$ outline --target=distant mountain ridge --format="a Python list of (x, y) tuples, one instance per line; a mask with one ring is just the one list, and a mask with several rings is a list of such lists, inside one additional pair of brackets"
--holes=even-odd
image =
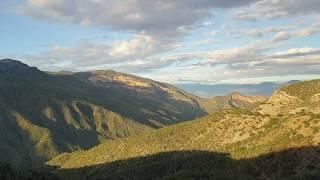
[(171, 85), (127, 74), (109, 70), (103, 71), (80, 72), (76, 73), (70, 72), (48, 73), (14, 60), (7, 59), (0, 62), (0, 161), (10, 163), (17, 167), (35, 168), (42, 165), (46, 161), (62, 153), (88, 149), (106, 141), (144, 133), (153, 129), (191, 120), (227, 108), (251, 108), (261, 101), (261, 97), (250, 97), (238, 94), (210, 99), (204, 99), (193, 95)]
[(128, 75), (122, 74), (121, 76), (132, 80), (137, 79), (142, 82), (149, 84), (153, 94), (144, 88), (132, 89), (131, 82), (122, 82), (121, 86), (117, 81), (110, 82), (103, 82), (101, 77), (106, 75), (112, 77), (109, 71), (96, 73), (96, 72), (60, 74), (49, 74), (15, 60), (0, 60), (0, 153), (0, 162), (7, 162), (19, 167), (31, 167), (39, 165), (62, 152), (71, 152), (78, 149), (85, 149), (90, 148), (106, 140), (124, 137), (135, 134), (143, 133), (148, 130), (192, 119), (206, 114), (195, 100), (172, 86)]
[(279, 88), (287, 85), (296, 83), (301, 81), (296, 80), (292, 80), (284, 83), (280, 83), (266, 82), (255, 84), (212, 84), (214, 85), (195, 83), (176, 83), (175, 85), (180, 88), (190, 93), (200, 96), (200, 97), (209, 98), (216, 96), (220, 96), (234, 92), (237, 92), (248, 95), (252, 95), (271, 96), (274, 90), (279, 89)]
[[(270, 179), (274, 180), (283, 179), (320, 179), (320, 161), (319, 155), (320, 127), (320, 120), (319, 101), (314, 101), (320, 92), (320, 80), (307, 81), (284, 87), (274, 92), (272, 97), (258, 108), (251, 111), (238, 109), (228, 109), (207, 116), (194, 121), (187, 122), (138, 135), (105, 143), (86, 151), (62, 154), (47, 163), (54, 167), (58, 167), (53, 172), (63, 179), (73, 178), (92, 179), (129, 179), (135, 177), (143, 179), (240, 179)], [(264, 112), (264, 106), (276, 106), (275, 109), (288, 111), (272, 114)], [(235, 99), (240, 94), (230, 94)]]
[[(27, 173), (20, 173), (6, 165), (0, 164), (0, 171), (7, 173), (0, 174), (0, 178), (12, 177), (18, 179), (43, 178), (60, 179), (131, 179), (135, 177), (142, 179), (181, 179), (238, 179), (299, 179), (320, 179), (320, 162), (319, 155), (320, 126), (319, 122), (320, 114), (320, 80), (307, 81), (291, 84), (291, 82), (275, 91), (269, 99), (263, 96), (249, 96), (236, 92), (227, 95), (204, 99), (186, 92), (168, 84), (113, 71), (99, 71), (72, 73), (46, 73), (16, 61), (4, 60), (0, 65), (0, 161), (21, 169), (28, 168), (34, 169), (43, 168), (43, 172)], [(191, 122), (195, 117), (201, 117)]]
[(208, 99), (204, 99), (202, 98), (198, 100), (200, 104), (206, 111), (210, 113), (214, 113), (224, 109), (228, 109), (239, 108), (244, 109), (251, 110), (257, 107), (262, 103), (266, 102), (267, 101), (267, 97), (258, 95), (252, 96), (243, 95), (243, 94), (237, 92), (233, 92), (233, 93), (223, 96), (218, 96)]
[(42, 73), (35, 67), (29, 67), (28, 65), (24, 64), (19, 61), (8, 59), (2, 59), (4, 60), (0, 60), (0, 73), (15, 73), (21, 75), (25, 75), (35, 73)]

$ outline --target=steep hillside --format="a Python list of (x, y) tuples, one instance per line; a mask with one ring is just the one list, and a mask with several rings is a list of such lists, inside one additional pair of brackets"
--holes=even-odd
[(267, 98), (263, 96), (253, 95), (255, 96), (249, 96), (243, 95), (239, 93), (231, 93), (231, 94), (224, 96), (220, 96), (214, 97), (210, 99), (198, 99), (199, 104), (208, 112), (210, 113), (214, 113), (219, 111), (223, 109), (238, 108), (251, 110), (257, 107), (262, 103), (266, 102)]
[(313, 80), (311, 81), (306, 81), (293, 84), (282, 88), (274, 92), (267, 102), (259, 107), (259, 112), (266, 114), (275, 115), (291, 113), (292, 114), (299, 112), (305, 112), (303, 111), (309, 112), (320, 113), (320, 109), (318, 105), (320, 101), (320, 80)]
[[(48, 165), (57, 168), (54, 173), (62, 178), (83, 179), (146, 179), (152, 178), (161, 179), (293, 179), (320, 179), (320, 149), (319, 145), (320, 139), (320, 113), (313, 110), (319, 106), (319, 102), (312, 99), (317, 93), (318, 80), (296, 84), (283, 88), (275, 92), (268, 102), (260, 106), (257, 110), (251, 111), (240, 109), (227, 109), (200, 119), (152, 131), (142, 134), (101, 144), (87, 151), (80, 151), (62, 154), (47, 163)], [(284, 111), (280, 114), (269, 114), (262, 110), (266, 106), (275, 106), (276, 103), (284, 107), (279, 109), (291, 109), (291, 111)], [(306, 110), (297, 111), (296, 109), (302, 107)], [(303, 92), (301, 87), (310, 89)], [(306, 91), (308, 96), (299, 94)], [(234, 98), (241, 96), (233, 93)]]
[(312, 113), (287, 115), (279, 117), (273, 117), (238, 109), (240, 110), (227, 110), (198, 120), (156, 130), (142, 135), (134, 136), (105, 143), (87, 151), (81, 151), (68, 154), (62, 154), (47, 164), (59, 168), (54, 172), (62, 178), (87, 179), (146, 179), (150, 178), (169, 179), (264, 179), (302, 179), (319, 178), (320, 163), (318, 142), (320, 141), (320, 115)]
[[(171, 86), (140, 78), (123, 74), (114, 76), (107, 71), (82, 73), (77, 74), (69, 73), (49, 74), (42, 72), (36, 68), (28, 66), (20, 62), (12, 60), (0, 60), (0, 67), (0, 150), (0, 162), (7, 162), (19, 167), (32, 167), (40, 165), (45, 161), (52, 158), (62, 152), (70, 152), (80, 149), (87, 149), (107, 140), (142, 133), (151, 129), (192, 119), (206, 114), (196, 102), (183, 92)], [(110, 84), (106, 81), (99, 80), (95, 81), (95, 78), (109, 78), (119, 79), (119, 83), (114, 81)], [(147, 88), (143, 83), (150, 84)], [(132, 85), (138, 89), (131, 89)]]
[(0, 61), (0, 137), (0, 161), (10, 163), (18, 167), (36, 167), (63, 152), (70, 152), (81, 149), (89, 149), (105, 141), (143, 133), (152, 129), (174, 124), (196, 118), (221, 109), (238, 107), (245, 108), (251, 108), (255, 102), (255, 97), (248, 97), (237, 94), (215, 98), (211, 100), (202, 99), (187, 93), (170, 85), (122, 73), (111, 71), (98, 71), (74, 73), (70, 72), (46, 73), (17, 61), (7, 59)]
[(194, 118), (205, 115), (206, 113), (197, 102), (196, 97), (172, 86), (171, 85), (158, 82), (152, 80), (113, 71), (95, 71), (91, 72), (74, 73), (72, 76), (84, 82), (89, 85), (115, 92), (111, 97), (110, 95), (108, 102), (112, 107), (115, 106), (119, 112), (123, 112), (133, 118), (142, 121), (147, 124), (158, 127), (166, 125), (174, 124), (178, 122), (194, 119)]
[[(292, 85), (281, 88), (280, 90), (287, 93), (288, 95), (296, 97), (304, 101), (308, 102), (312, 101), (311, 102), (319, 96), (320, 92), (320, 80), (313, 80), (311, 81), (303, 81), (305, 82), (296, 83)], [(319, 102), (318, 100), (317, 102)]]

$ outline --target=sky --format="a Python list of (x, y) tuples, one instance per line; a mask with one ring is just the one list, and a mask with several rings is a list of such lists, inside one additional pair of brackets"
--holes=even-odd
[(45, 71), (75, 71), (105, 70), (110, 69), (170, 83), (200, 83), (204, 84), (235, 83), (281, 82), (294, 79), (303, 80), (320, 78), (320, 0), (163, 0), (128, 0), (124, 1), (116, 0), (0, 0), (0, 59), (5, 58), (16, 59)]

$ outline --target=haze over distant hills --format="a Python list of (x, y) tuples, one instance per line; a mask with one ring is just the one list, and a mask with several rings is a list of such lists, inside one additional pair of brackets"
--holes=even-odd
[(192, 93), (201, 97), (207, 98), (209, 97), (220, 96), (234, 92), (237, 92), (248, 95), (254, 95), (271, 96), (274, 90), (286, 85), (296, 83), (301, 81), (296, 80), (292, 80), (284, 83), (279, 83), (267, 82), (255, 84), (215, 84), (209, 85), (211, 84), (191, 83), (176, 83), (175, 85), (180, 88), (190, 93)]

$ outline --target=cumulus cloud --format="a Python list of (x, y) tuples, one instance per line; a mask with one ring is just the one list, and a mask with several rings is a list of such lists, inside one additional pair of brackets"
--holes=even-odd
[(179, 28), (186, 26), (190, 26), (196, 22), (210, 15), (211, 14), (210, 10), (216, 8), (231, 8), (244, 6), (257, 0), (230, 0), (226, 1), (220, 0), (201, 0), (197, 1), (191, 0), (177, 0), (173, 1), (169, 0), (158, 0), (154, 1), (146, 0), (126, 0), (128, 1), (110, 0), (105, 1), (97, 0), (28, 0), (15, 8), (21, 14), (37, 19), (43, 20), (77, 24), (88, 26), (100, 26), (110, 28), (114, 30), (134, 31), (139, 32), (144, 31), (148, 33), (178, 33)]
[(294, 38), (302, 38), (318, 34), (320, 33), (320, 26), (317, 24), (307, 24), (309, 25), (303, 24), (301, 25), (297, 23), (298, 24), (294, 24), (282, 26), (274, 26), (266, 28), (258, 29), (254, 29), (247, 32), (247, 35), (253, 38), (261, 38), (269, 34), (272, 34), (276, 33), (273, 38), (273, 42), (279, 42), (287, 40)]
[[(170, 79), (180, 78), (192, 80), (192, 76), (203, 81), (214, 81), (231, 78), (266, 76), (271, 75), (306, 74), (317, 73), (316, 70), (320, 68), (320, 54), (318, 49), (308, 48), (301, 48), (291, 49), (287, 51), (269, 54), (270, 49), (277, 49), (276, 44), (284, 44), (282, 42), (293, 38), (311, 36), (320, 32), (320, 26), (306, 26), (300, 29), (295, 26), (276, 26), (248, 31), (240, 28), (246, 26), (223, 24), (223, 33), (221, 40), (235, 39), (245, 34), (255, 38), (263, 38), (269, 35), (273, 36), (270, 42), (258, 42), (240, 47), (214, 50), (207, 46), (214, 44), (215, 40), (209, 39), (203, 40), (202, 34), (196, 34), (195, 39), (179, 42), (181, 36), (188, 34), (193, 30), (193, 25), (201, 26), (202, 30), (216, 27), (212, 21), (205, 19), (214, 15), (215, 9), (230, 9), (235, 10), (233, 15), (235, 19), (240, 20), (250, 21), (250, 29), (253, 23), (262, 19), (271, 19), (309, 14), (319, 14), (320, 1), (316, 0), (195, 0), (129, 0), (125, 1), (113, 0), (25, 0), (14, 9), (21, 14), (39, 20), (73, 24), (90, 27), (102, 27), (112, 31), (125, 32), (132, 36), (128, 39), (115, 41), (110, 43), (96, 43), (86, 40), (80, 42), (73, 46), (66, 47), (57, 46), (37, 55), (27, 55), (22, 58), (30, 64), (45, 70), (59, 70), (63, 69), (75, 71), (110, 68), (121, 71), (137, 73), (148, 72), (155, 70), (163, 73)], [(168, 66), (175, 66), (175, 71), (171, 72)], [(195, 46), (201, 46), (197, 52)], [(182, 48), (177, 51), (171, 51), (177, 48)], [(194, 52), (186, 53), (186, 49)], [(214, 33), (218, 29), (213, 29)]]
[[(226, 49), (209, 52), (205, 52), (194, 54), (189, 58), (202, 58), (204, 63), (188, 66), (191, 68), (184, 68), (172, 74), (178, 78), (185, 78), (189, 77), (189, 81), (204, 81), (208, 79), (215, 81), (222, 81), (230, 79), (250, 78), (274, 76), (305, 75), (310, 75), (319, 74), (320, 62), (320, 49), (304, 47), (305, 48), (295, 48), (273, 53), (268, 53), (270, 48), (275, 47), (273, 43), (266, 48), (261, 44), (254, 44), (252, 45), (236, 48)], [(190, 75), (185, 70), (187, 69), (191, 71)], [(195, 76), (198, 72), (201, 76)], [(185, 75), (182, 77), (179, 75), (181, 74)], [(204, 71), (208, 73), (200, 73)], [(212, 68), (213, 65), (216, 68)]]
[(67, 70), (73, 70), (77, 71), (86, 67), (94, 67), (96, 68), (102, 65), (108, 65), (109, 68), (116, 64), (122, 63), (133, 62), (140, 59), (147, 59), (153, 56), (162, 52), (168, 51), (173, 48), (174, 48), (175, 44), (166, 43), (164, 44), (154, 39), (150, 36), (146, 35), (134, 35), (131, 39), (127, 40), (117, 41), (110, 43), (102, 44), (104, 43), (93, 43), (87, 40), (83, 40), (79, 42), (74, 46), (60, 47), (61, 46), (54, 47), (44, 52), (39, 55), (26, 55), (22, 58), (27, 61), (32, 65), (37, 66), (43, 69), (48, 70), (57, 70), (63, 68)]
[(250, 62), (229, 64), (224, 70), (230, 72), (229, 76), (223, 78), (240, 77), (238, 78), (251, 77), (258, 77), (290, 75), (299, 75), (314, 74), (318, 74), (318, 68), (320, 68), (320, 49), (310, 48), (295, 48), (293, 49), (289, 49), (285, 51), (272, 54), (257, 54), (256, 57), (253, 57)]
[(128, 41), (118, 41), (114, 42), (110, 50), (110, 56), (117, 58), (130, 57), (134, 57), (139, 58), (151, 55), (156, 52), (156, 42), (152, 37), (143, 35), (134, 35), (136, 36), (132, 39)]

